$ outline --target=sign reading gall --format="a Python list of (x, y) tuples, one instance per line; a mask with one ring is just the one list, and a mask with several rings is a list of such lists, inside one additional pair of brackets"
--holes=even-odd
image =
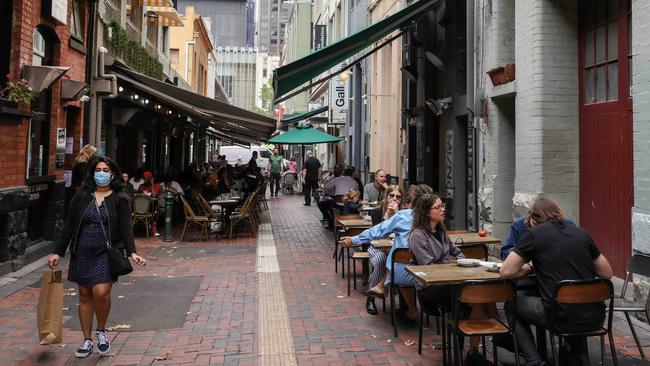
[(349, 94), (348, 81), (339, 79), (341, 75), (338, 75), (330, 80), (330, 100), (331, 114), (330, 112), (331, 119), (330, 124), (345, 124), (347, 119), (347, 111), (349, 107)]

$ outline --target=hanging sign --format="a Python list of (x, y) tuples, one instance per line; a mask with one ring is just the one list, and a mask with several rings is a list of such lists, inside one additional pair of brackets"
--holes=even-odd
[(331, 119), (330, 123), (335, 125), (346, 124), (347, 117), (347, 113), (349, 106), (349, 99), (348, 80), (341, 80), (341, 74), (340, 74), (330, 80), (330, 100), (331, 114), (330, 112)]
[(51, 17), (63, 24), (67, 24), (68, 8), (68, 0), (50, 0), (51, 2), (50, 9), (50, 13)]

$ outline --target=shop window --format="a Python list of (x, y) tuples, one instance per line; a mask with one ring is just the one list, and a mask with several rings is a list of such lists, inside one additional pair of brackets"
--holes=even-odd
[(72, 13), (71, 34), (72, 36), (83, 42), (84, 37), (83, 33), (84, 25), (84, 20), (82, 16), (81, 6), (79, 0), (73, 0), (72, 5)]
[(43, 60), (45, 57), (45, 40), (43, 36), (39, 30), (35, 30), (33, 38), (33, 55), (32, 64), (39, 66), (43, 64)]
[(618, 100), (618, 23), (619, 5), (618, 1), (596, 2), (587, 5), (585, 17), (585, 26), (583, 31), (584, 45), (582, 52), (584, 59), (584, 76), (585, 104), (592, 104)]

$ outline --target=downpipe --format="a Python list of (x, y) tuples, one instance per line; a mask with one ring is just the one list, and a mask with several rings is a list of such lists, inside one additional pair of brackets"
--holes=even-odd
[(112, 99), (116, 97), (118, 89), (117, 82), (117, 76), (113, 74), (107, 74), (105, 71), (105, 54), (109, 51), (104, 47), (99, 47), (98, 52), (98, 69), (97, 67), (98, 79), (110, 80), (110, 90), (109, 94), (98, 94), (97, 96), (96, 119), (95, 140), (98, 145), (101, 143), (101, 135), (103, 119), (103, 105), (104, 99)]

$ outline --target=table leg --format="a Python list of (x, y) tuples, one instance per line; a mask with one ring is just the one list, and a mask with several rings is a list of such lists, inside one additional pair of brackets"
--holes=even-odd
[[(366, 287), (368, 282), (369, 276), (369, 260), (367, 261), (363, 260), (362, 263), (362, 282)], [(363, 243), (362, 246), (362, 251), (367, 252), (369, 247), (368, 243)]]
[(546, 334), (546, 330), (545, 328), (540, 326), (536, 326), (536, 332), (537, 348), (540, 355), (542, 361), (547, 361), (547, 349)]

